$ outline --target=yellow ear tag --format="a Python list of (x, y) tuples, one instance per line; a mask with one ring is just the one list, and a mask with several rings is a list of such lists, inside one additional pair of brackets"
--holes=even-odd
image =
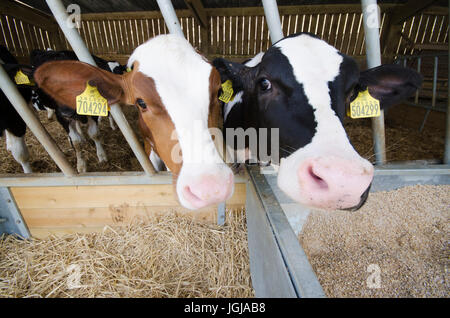
[(126, 72), (130, 72), (133, 70), (129, 67), (127, 67), (126, 70)]
[(364, 91), (359, 93), (357, 97), (354, 101), (350, 103), (349, 114), (351, 118), (355, 119), (359, 118), (380, 117), (380, 102), (369, 94), (368, 88)]
[(85, 91), (81, 94), (76, 97), (77, 110), (77, 114), (81, 115), (102, 116), (108, 116), (108, 112), (109, 108), (107, 101), (98, 91), (97, 87), (89, 85), (87, 82)]
[(33, 85), (32, 83), (26, 74), (24, 74), (20, 69), (16, 74), (14, 79), (17, 84), (20, 85), (26, 84), (27, 85)]
[(221, 84), (222, 88), (222, 93), (219, 97), (219, 100), (224, 101), (222, 102), (227, 103), (233, 100), (234, 96), (233, 97), (234, 90), (233, 92), (232, 84), (231, 80), (228, 80)]

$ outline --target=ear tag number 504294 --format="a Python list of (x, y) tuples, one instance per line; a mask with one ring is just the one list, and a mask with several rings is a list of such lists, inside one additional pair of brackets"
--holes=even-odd
[(109, 108), (107, 101), (100, 93), (97, 88), (97, 87), (89, 85), (87, 82), (85, 91), (81, 94), (76, 97), (76, 102), (77, 108), (76, 110), (78, 115), (103, 116), (108, 116), (108, 112)]
[(376, 98), (372, 97), (367, 89), (364, 91), (359, 93), (357, 97), (354, 101), (350, 103), (349, 113), (348, 116), (354, 119), (359, 118), (380, 117), (380, 102)]

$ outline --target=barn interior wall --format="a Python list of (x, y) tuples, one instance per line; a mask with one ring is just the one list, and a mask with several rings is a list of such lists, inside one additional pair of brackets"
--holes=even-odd
[[(262, 7), (248, 7), (246, 8), (224, 8), (204, 9), (209, 24), (204, 28), (189, 10), (177, 10), (177, 15), (186, 38), (195, 47), (209, 58), (224, 57), (237, 61), (246, 59), (268, 49), (271, 43)], [(92, 53), (101, 57), (125, 63), (134, 48), (154, 36), (169, 33), (159, 10), (140, 12), (90, 13), (81, 15), (81, 27), (78, 29), (88, 48)], [(308, 32), (316, 34), (346, 54), (353, 56), (364, 68), (365, 60), (365, 43), (361, 9), (360, 5), (307, 5), (303, 6), (279, 6), (283, 34), (287, 35), (298, 32)], [(71, 49), (69, 44), (51, 16), (36, 10), (7, 1), (0, 5), (0, 44), (6, 45), (11, 52), (22, 62), (26, 63), (31, 49)], [(389, 46), (395, 48), (393, 52), (386, 51), (387, 45), (382, 45), (383, 61), (391, 61), (396, 54), (415, 54), (426, 51), (448, 49), (448, 7), (430, 7), (419, 14), (415, 15), (403, 22), (400, 32), (393, 41), (391, 36)], [(390, 15), (397, 5), (381, 5), (381, 22), (380, 29), (381, 43), (388, 36)]]

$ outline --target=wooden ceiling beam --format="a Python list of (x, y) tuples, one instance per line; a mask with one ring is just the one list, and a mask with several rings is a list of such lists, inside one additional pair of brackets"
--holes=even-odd
[(404, 21), (422, 11), (433, 4), (437, 0), (410, 0), (403, 5), (398, 7), (392, 12), (391, 21), (394, 24), (400, 24), (404, 22)]
[(193, 14), (195, 18), (202, 28), (207, 28), (208, 24), (208, 21), (206, 12), (201, 0), (185, 0), (186, 5)]

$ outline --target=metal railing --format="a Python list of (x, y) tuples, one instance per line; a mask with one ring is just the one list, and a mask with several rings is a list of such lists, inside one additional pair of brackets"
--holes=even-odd
[(429, 115), (431, 111), (442, 112), (447, 112), (448, 98), (448, 71), (446, 72), (441, 68), (439, 68), (440, 62), (447, 58), (448, 61), (448, 52), (442, 52), (440, 53), (409, 55), (403, 55), (397, 56), (394, 63), (413, 68), (418, 72), (422, 74), (424, 78), (423, 87), (417, 91), (413, 99), (408, 100), (404, 103), (410, 106), (427, 109), (419, 129), (420, 133), (423, 130)]

